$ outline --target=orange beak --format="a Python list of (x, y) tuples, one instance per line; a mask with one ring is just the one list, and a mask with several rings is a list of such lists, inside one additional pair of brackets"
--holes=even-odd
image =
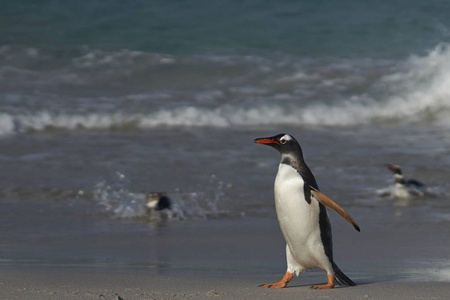
[(262, 144), (280, 144), (276, 141), (268, 138), (258, 138), (254, 140), (255, 143)]

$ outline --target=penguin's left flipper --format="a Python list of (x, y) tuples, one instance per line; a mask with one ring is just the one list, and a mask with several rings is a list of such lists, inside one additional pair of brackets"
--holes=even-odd
[(355, 229), (360, 233), (360, 229), (358, 225), (350, 215), (330, 198), (313, 187), (310, 186), (311, 192), (312, 195), (320, 202), (326, 206), (334, 210), (339, 214), (351, 224), (352, 224)]

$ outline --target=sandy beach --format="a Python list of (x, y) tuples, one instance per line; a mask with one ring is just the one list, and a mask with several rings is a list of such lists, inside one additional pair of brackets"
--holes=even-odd
[[(415, 228), (416, 239), (406, 239), (402, 226), (392, 228), (388, 236), (385, 229), (393, 224), (380, 224), (379, 228), (363, 228), (361, 233), (353, 232), (345, 222), (334, 218), (335, 259), (340, 266), (358, 285), (354, 287), (339, 287), (325, 291), (311, 290), (309, 286), (326, 281), (322, 270), (313, 270), (303, 273), (283, 289), (262, 289), (257, 285), (277, 281), (284, 273), (284, 244), (275, 219), (213, 220), (183, 223), (167, 224), (155, 230), (117, 233), (85, 236), (74, 240), (73, 237), (54, 241), (45, 248), (39, 240), (40, 248), (34, 248), (33, 242), (23, 243), (21, 256), (2, 261), (0, 276), (0, 298), (6, 299), (296, 299), (447, 299), (450, 292), (449, 271), (444, 259), (448, 258), (448, 229), (437, 231), (443, 225), (438, 223)], [(36, 257), (43, 257), (42, 252), (48, 252), (47, 259), (30, 259), (33, 249), (40, 252)], [(90, 253), (76, 260), (69, 256), (72, 251)], [(433, 237), (425, 236), (431, 231), (435, 232)], [(415, 251), (407, 252), (412, 246)], [(378, 247), (381, 241), (383, 248)]]
[(301, 282), (296, 281), (285, 289), (264, 289), (257, 287), (260, 280), (254, 276), (247, 278), (211, 278), (203, 277), (153, 276), (145, 272), (135, 272), (128, 270), (101, 270), (95, 269), (75, 270), (68, 268), (24, 268), (12, 270), (3, 268), (1, 275), (1, 281), (0, 298), (6, 299), (170, 299), (334, 299), (447, 299), (450, 291), (450, 283), (434, 282), (378, 282), (374, 283), (366, 282), (350, 288), (343, 288), (337, 287), (331, 290), (313, 290), (308, 287), (314, 282)]

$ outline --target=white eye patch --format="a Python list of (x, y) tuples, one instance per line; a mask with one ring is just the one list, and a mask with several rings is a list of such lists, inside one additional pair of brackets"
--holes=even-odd
[(284, 136), (280, 138), (280, 143), (283, 144), (284, 144), (288, 141), (294, 140), (293, 139), (290, 135), (286, 134)]

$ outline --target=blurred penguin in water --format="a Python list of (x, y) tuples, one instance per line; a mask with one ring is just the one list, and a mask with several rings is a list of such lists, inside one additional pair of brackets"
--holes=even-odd
[(148, 212), (166, 210), (164, 209), (170, 210), (172, 205), (170, 198), (163, 192), (160, 192), (156, 193), (151, 193), (147, 195), (146, 201), (146, 205)]
[(417, 196), (421, 197), (425, 196), (426, 192), (426, 185), (419, 181), (414, 179), (410, 179), (406, 180), (404, 177), (402, 170), (400, 166), (395, 164), (388, 164), (388, 168), (393, 172), (394, 176), (395, 183), (394, 187), (390, 191), (390, 195), (399, 198), (407, 198), (413, 196)]

